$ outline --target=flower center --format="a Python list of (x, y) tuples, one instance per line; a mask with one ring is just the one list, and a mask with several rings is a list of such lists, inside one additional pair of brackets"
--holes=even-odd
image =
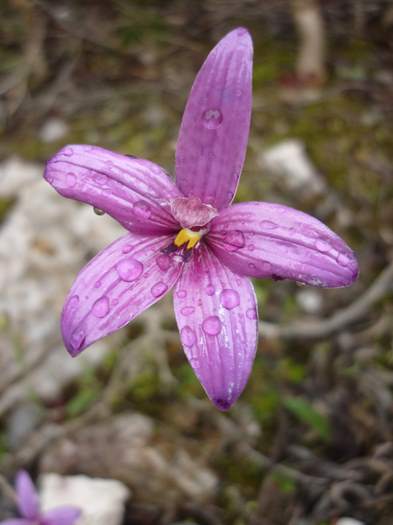
[(200, 240), (204, 232), (204, 230), (197, 231), (193, 231), (187, 228), (182, 228), (178, 233), (174, 241), (175, 246), (179, 248), (187, 243), (186, 248), (189, 250), (195, 247)]

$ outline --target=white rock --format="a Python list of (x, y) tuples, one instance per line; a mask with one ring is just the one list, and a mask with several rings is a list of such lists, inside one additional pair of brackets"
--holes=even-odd
[(312, 289), (305, 289), (297, 292), (296, 297), (297, 302), (304, 312), (312, 314), (314, 313), (318, 313), (321, 309), (323, 302), (322, 297), (320, 293)]
[[(42, 177), (44, 167), (16, 158), (12, 158), (0, 163), (0, 197), (15, 198), (15, 203), (0, 226), (0, 336), (0, 384), (37, 360), (38, 364), (29, 375), (24, 387), (19, 383), (7, 388), (0, 400), (0, 413), (13, 406), (24, 397), (30, 397), (32, 390), (41, 397), (54, 399), (66, 384), (85, 369), (87, 361), (92, 367), (101, 362), (106, 350), (113, 344), (114, 338), (107, 339), (76, 360), (71, 359), (62, 345), (59, 323), (61, 309), (66, 295), (77, 274), (91, 256), (124, 233), (123, 229), (108, 216), (98, 217), (92, 208), (61, 197)], [(43, 351), (47, 351), (47, 358), (40, 357)]]
[(64, 137), (67, 133), (69, 128), (66, 123), (62, 120), (58, 118), (49, 118), (44, 124), (39, 132), (39, 136), (42, 141), (48, 143), (54, 142)]
[(73, 505), (78, 507), (82, 510), (82, 515), (76, 525), (121, 525), (124, 511), (124, 506), (129, 496), (129, 490), (124, 484), (116, 480), (93, 478), (81, 475), (77, 476), (62, 477), (56, 474), (43, 474), (40, 479), (40, 498), (42, 505), (44, 511), (63, 505)]
[(273, 174), (281, 178), (290, 190), (304, 190), (308, 194), (320, 194), (325, 188), (325, 184), (322, 178), (307, 156), (303, 143), (295, 139), (288, 139), (262, 152), (258, 159), (258, 163)]
[(337, 520), (336, 525), (365, 525), (364, 522), (359, 521), (353, 518), (348, 517), (344, 517)]

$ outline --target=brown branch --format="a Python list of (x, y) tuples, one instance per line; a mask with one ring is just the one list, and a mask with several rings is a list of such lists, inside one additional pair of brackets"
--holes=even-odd
[(264, 337), (271, 339), (277, 338), (284, 339), (319, 339), (328, 337), (333, 335), (364, 318), (375, 304), (392, 291), (393, 287), (393, 262), (391, 262), (380, 274), (373, 283), (360, 297), (347, 307), (338, 311), (329, 318), (318, 321), (300, 321), (287, 326), (282, 326), (262, 321), (258, 324)]

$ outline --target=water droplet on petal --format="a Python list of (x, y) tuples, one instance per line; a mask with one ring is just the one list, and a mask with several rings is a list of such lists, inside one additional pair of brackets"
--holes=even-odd
[(86, 337), (85, 333), (82, 329), (78, 329), (74, 331), (74, 332), (71, 336), (71, 345), (73, 349), (73, 350), (78, 351), (83, 345), (85, 341)]
[(248, 266), (248, 267), (251, 271), (255, 271), (256, 267), (257, 266), (253, 263), (249, 263)]
[(217, 316), (209, 316), (203, 321), (202, 326), (203, 329), (206, 334), (214, 336), (220, 333), (222, 326), (222, 324), (220, 320)]
[(171, 264), (171, 259), (168, 255), (164, 254), (162, 254), (158, 256), (156, 260), (158, 266), (162, 271), (166, 271), (170, 268)]
[(107, 182), (108, 178), (105, 174), (96, 174), (94, 177), (94, 181), (99, 185), (103, 185)]
[(257, 312), (255, 308), (251, 308), (246, 311), (246, 317), (251, 320), (256, 320), (258, 317)]
[(221, 124), (223, 120), (223, 116), (221, 111), (218, 109), (208, 109), (203, 113), (202, 118), (203, 124), (206, 128), (210, 130), (214, 130), (218, 128)]
[(63, 150), (63, 155), (69, 157), (73, 155), (73, 149), (70, 147)]
[(267, 262), (263, 262), (262, 265), (262, 270), (265, 272), (271, 272), (272, 268), (272, 267), (271, 263)]
[(208, 296), (210, 296), (214, 295), (215, 291), (215, 289), (213, 285), (209, 284), (206, 288), (206, 292)]
[(66, 178), (66, 183), (68, 187), (72, 187), (75, 186), (76, 182), (77, 182), (77, 178), (75, 174), (71, 173), (67, 173)]
[(186, 306), (181, 309), (181, 314), (184, 316), (188, 316), (194, 313), (195, 309), (193, 306)]
[(316, 249), (320, 251), (321, 252), (327, 252), (330, 250), (330, 246), (329, 245), (326, 241), (320, 239), (316, 241), (315, 245)]
[(95, 214), (101, 216), (105, 214), (106, 213), (102, 210), (98, 208), (94, 207), (93, 210)]
[(94, 285), (95, 288), (97, 288), (101, 287), (102, 283), (100, 280), (97, 280), (95, 284)]
[(69, 300), (67, 306), (67, 310), (69, 311), (73, 310), (78, 306), (79, 302), (79, 296), (77, 295), (73, 295)]
[(177, 297), (181, 298), (185, 298), (187, 294), (186, 290), (178, 290), (176, 293)]
[(344, 253), (339, 253), (337, 258), (337, 262), (341, 265), (344, 266), (348, 266), (351, 262), (352, 261), (351, 258)]
[(109, 301), (107, 297), (103, 296), (94, 303), (92, 310), (93, 313), (96, 317), (101, 318), (105, 317), (109, 312)]
[(183, 345), (189, 347), (193, 346), (196, 340), (196, 337), (194, 331), (188, 326), (186, 326), (181, 329), (180, 334)]
[(267, 220), (264, 220), (260, 222), (260, 227), (264, 230), (270, 230), (278, 228), (278, 225), (275, 223), (271, 221)]
[(139, 261), (133, 258), (128, 258), (121, 261), (116, 265), (116, 269), (121, 279), (127, 282), (135, 281), (142, 273), (144, 269), (143, 264)]
[(227, 250), (231, 252), (234, 252), (244, 247), (245, 243), (245, 239), (244, 235), (241, 231), (237, 230), (233, 230), (229, 232), (228, 233), (225, 240)]
[(223, 305), (225, 309), (231, 310), (236, 307), (240, 304), (240, 298), (238, 292), (232, 289), (224, 289), (221, 293), (220, 297), (222, 305)]
[(151, 289), (151, 292), (154, 297), (158, 297), (162, 295), (167, 291), (168, 287), (166, 284), (160, 281), (161, 282), (156, 283)]
[(132, 249), (132, 245), (126, 244), (128, 245), (125, 245), (122, 249), (122, 253), (126, 254), (130, 252)]
[(136, 202), (133, 205), (133, 210), (136, 217), (146, 220), (146, 219), (150, 218), (151, 214), (151, 209), (150, 204), (145, 201), (141, 200)]

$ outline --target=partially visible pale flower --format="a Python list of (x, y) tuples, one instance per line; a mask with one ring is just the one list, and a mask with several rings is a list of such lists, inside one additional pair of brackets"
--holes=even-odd
[(252, 41), (246, 29), (238, 28), (226, 35), (211, 52), (196, 78), (183, 115), (176, 151), (176, 186), (160, 166), (149, 161), (117, 154), (95, 146), (75, 145), (64, 147), (46, 164), (45, 179), (63, 196), (88, 203), (114, 218), (130, 232), (99, 253), (79, 274), (64, 305), (61, 324), (63, 339), (70, 354), (74, 356), (99, 339), (124, 326), (173, 288), (175, 313), (185, 354), (209, 397), (219, 409), (226, 410), (236, 401), (246, 384), (255, 355), (258, 329), (257, 303), (250, 277), (288, 279), (319, 287), (341, 287), (350, 285), (358, 276), (357, 260), (347, 244), (317, 219), (283, 205), (261, 202), (251, 202), (232, 205), (244, 161), (249, 132), (252, 100)]
[(44, 513), (40, 510), (38, 495), (30, 477), (27, 472), (22, 470), (17, 473), (16, 480), (16, 484), (17, 502), (20, 514), (23, 518), (17, 518), (1, 521), (0, 525), (74, 525), (82, 513), (77, 507), (67, 506), (59, 507)]

